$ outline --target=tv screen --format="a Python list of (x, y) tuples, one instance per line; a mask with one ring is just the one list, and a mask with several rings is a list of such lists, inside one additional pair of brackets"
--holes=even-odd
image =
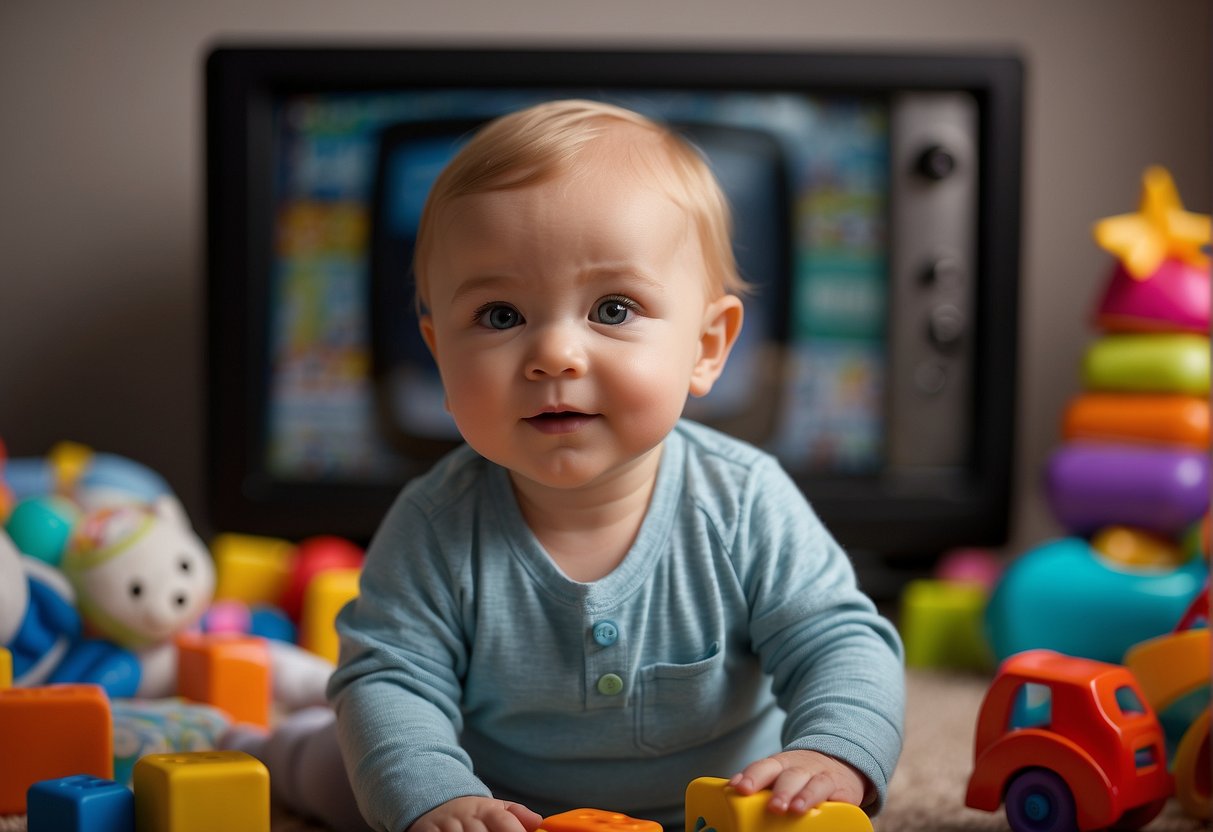
[(748, 440), (778, 456), (843, 543), (885, 560), (928, 558), (951, 546), (996, 544), (1006, 537), (1011, 466), (1019, 191), (1020, 65), (1013, 58), (667, 51), (375, 49), (222, 46), (208, 60), (208, 235), (210, 303), (210, 506), (216, 528), (292, 537), (331, 532), (365, 540), (399, 488), (458, 442), (435, 368), (417, 331), (411, 270), (414, 237), (425, 197), (439, 171), (479, 125), (503, 113), (552, 98), (594, 98), (631, 108), (669, 124), (703, 152), (733, 208), (735, 252), (743, 277), (751, 283), (744, 330), (724, 375), (708, 397), (688, 401), (686, 415)]

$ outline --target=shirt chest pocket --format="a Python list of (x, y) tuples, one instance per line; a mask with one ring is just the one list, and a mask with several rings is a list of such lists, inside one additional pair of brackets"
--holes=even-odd
[(669, 753), (695, 746), (716, 735), (725, 727), (729, 699), (724, 654), (715, 643), (706, 658), (686, 664), (660, 663), (641, 668), (637, 732), (638, 742), (643, 749), (654, 752)]

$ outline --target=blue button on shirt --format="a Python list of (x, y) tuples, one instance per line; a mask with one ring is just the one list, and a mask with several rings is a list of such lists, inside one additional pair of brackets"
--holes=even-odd
[(615, 644), (619, 636), (619, 632), (616, 624), (612, 621), (603, 621), (596, 624), (593, 628), (592, 632), (594, 641), (600, 646), (605, 647), (609, 647)]

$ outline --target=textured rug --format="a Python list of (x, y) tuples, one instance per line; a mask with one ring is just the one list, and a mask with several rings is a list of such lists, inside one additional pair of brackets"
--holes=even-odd
[[(891, 783), (887, 808), (875, 821), (876, 832), (983, 832), (1009, 829), (1001, 811), (993, 814), (967, 809), (962, 801), (971, 766), (975, 720), (988, 680), (982, 676), (911, 671), (908, 677), (906, 740), (903, 756)], [(1162, 815), (1146, 827), (1146, 832), (1191, 832), (1210, 829), (1209, 825), (1185, 818), (1173, 800)], [(324, 832), (321, 828), (274, 808), (271, 832)], [(0, 818), (0, 832), (25, 832), (24, 818)]]

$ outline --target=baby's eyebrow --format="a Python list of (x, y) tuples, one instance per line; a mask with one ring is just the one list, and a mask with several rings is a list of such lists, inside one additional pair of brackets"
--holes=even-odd
[(467, 279), (458, 285), (452, 295), (452, 302), (458, 301), (467, 295), (487, 291), (502, 291), (510, 289), (518, 283), (517, 279), (501, 275), (485, 275)]
[(578, 276), (578, 282), (584, 284), (617, 280), (630, 281), (641, 284), (652, 290), (659, 291), (666, 288), (662, 281), (640, 270), (626, 266), (602, 266), (584, 270)]

